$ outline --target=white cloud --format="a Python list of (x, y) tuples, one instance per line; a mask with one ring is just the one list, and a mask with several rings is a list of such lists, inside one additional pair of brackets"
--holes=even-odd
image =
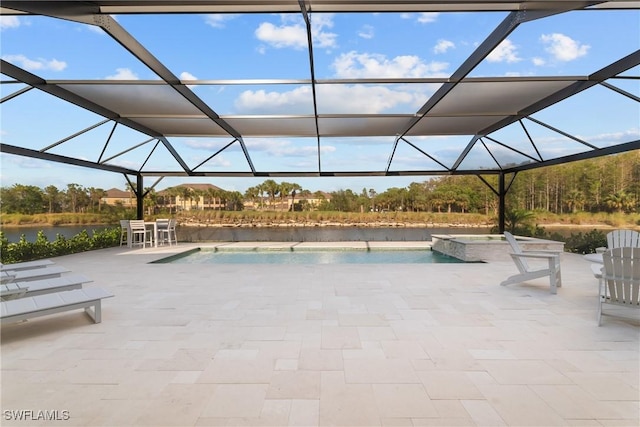
[[(254, 138), (245, 140), (247, 148), (252, 152), (264, 152), (275, 157), (308, 157), (317, 155), (318, 149), (316, 145), (310, 145), (300, 146), (295, 144), (294, 141), (285, 139), (260, 139)], [(320, 148), (320, 153), (330, 153), (336, 150), (334, 146), (322, 144)]]
[(536, 66), (542, 66), (546, 64), (546, 62), (544, 58), (536, 57), (535, 56), (532, 60), (533, 64)]
[(372, 39), (374, 36), (374, 28), (370, 25), (364, 25), (358, 33), (358, 36), (365, 39)]
[[(197, 80), (199, 79), (190, 73), (185, 71), (185, 72), (180, 73), (180, 77), (179, 75), (181, 81)], [(187, 85), (187, 87), (191, 89), (195, 87), (195, 85)]]
[(639, 139), (640, 137), (640, 128), (631, 128), (625, 131), (598, 134), (590, 136), (584, 138), (584, 140), (595, 143), (599, 143), (605, 146), (627, 142)]
[(428, 98), (420, 92), (415, 90), (405, 90), (384, 86), (355, 85), (341, 86), (330, 85), (326, 86), (323, 85), (317, 88), (318, 96), (318, 110), (334, 113), (351, 113), (355, 111), (365, 114), (374, 114), (383, 113), (394, 109), (401, 105), (411, 105), (410, 111), (414, 111), (416, 105), (420, 105)]
[(205, 23), (210, 26), (214, 28), (224, 28), (226, 23), (227, 22), (234, 19), (239, 16), (235, 14), (209, 14), (205, 16)]
[[(282, 48), (307, 49), (307, 37), (306, 26), (301, 18), (294, 20), (289, 17), (283, 17), (280, 25), (278, 26), (269, 22), (265, 22), (259, 25), (255, 32), (256, 37), (261, 41), (275, 48)], [(329, 14), (317, 14), (312, 16), (312, 34), (314, 47), (323, 48), (331, 48), (336, 46), (337, 34), (325, 30), (333, 26), (333, 15)]]
[(11, 16), (3, 15), (1, 16), (0, 17), (0, 30), (3, 30), (20, 27), (21, 23), (18, 17), (14, 16)]
[[(414, 87), (405, 90), (401, 87), (396, 86), (392, 87), (376, 85), (321, 85), (317, 87), (318, 108), (321, 112), (332, 113), (349, 113), (355, 111), (365, 114), (374, 114), (392, 110), (403, 105), (410, 105), (411, 112), (429, 97), (423, 93), (424, 87), (418, 90)], [(238, 114), (283, 114), (295, 112), (297, 114), (313, 114), (311, 89), (306, 85), (286, 92), (245, 91), (236, 99), (235, 106)]]
[(545, 50), (551, 54), (557, 61), (571, 61), (583, 56), (586, 55), (591, 46), (582, 44), (563, 34), (557, 33), (550, 34), (542, 35), (540, 39), (545, 46)]
[(445, 53), (450, 49), (451, 49), (455, 48), (455, 44), (451, 41), (442, 39), (440, 39), (434, 47), (433, 49), (434, 53), (438, 54)]
[(302, 25), (286, 26), (280, 26), (278, 27), (271, 23), (266, 22), (263, 23), (256, 29), (255, 34), (258, 39), (276, 48), (284, 48), (291, 47), (297, 49), (302, 49), (307, 47), (307, 41), (306, 30)]
[(116, 70), (116, 74), (105, 77), (105, 79), (110, 80), (138, 80), (139, 78), (134, 72), (127, 68), (117, 68)]
[(312, 114), (312, 96), (311, 89), (307, 86), (302, 86), (286, 92), (282, 92), (259, 90), (255, 91), (249, 90), (242, 92), (236, 100), (234, 104), (237, 111), (241, 114), (270, 114), (285, 113), (293, 111), (297, 111), (301, 114)]
[(435, 22), (440, 14), (441, 13), (435, 12), (422, 12), (424, 13), (419, 13), (418, 19), (417, 19), (419, 23), (430, 23)]
[(180, 74), (180, 79), (183, 80), (198, 80), (197, 77), (196, 77), (190, 73), (185, 71)]
[(95, 25), (87, 25), (86, 27), (88, 30), (89, 31), (93, 33), (104, 35), (106, 34), (102, 28), (102, 27)]
[[(244, 143), (251, 152), (264, 152), (275, 157), (304, 157), (315, 156), (317, 153), (317, 145), (311, 145), (302, 146), (296, 145), (296, 141), (287, 139), (261, 138), (245, 138)], [(220, 141), (200, 140), (188, 140), (183, 143), (194, 150), (202, 150), (210, 152), (219, 150), (221, 147)], [(229, 162), (225, 160), (222, 153), (205, 163), (210, 166), (214, 165), (219, 166), (230, 166)], [(335, 147), (328, 145), (323, 145), (320, 150), (324, 153), (335, 152)], [(240, 144), (236, 142), (224, 151), (241, 151)]]
[(19, 55), (3, 55), (2, 58), (7, 61), (18, 65), (26, 70), (31, 71), (43, 70), (60, 71), (64, 70), (67, 66), (66, 62), (55, 59), (48, 60), (40, 58), (36, 59), (31, 59), (21, 54)]
[(490, 62), (503, 62), (512, 63), (517, 62), (521, 60), (518, 56), (517, 49), (515, 45), (509, 40), (505, 39), (488, 55), (486, 59)]
[(441, 77), (446, 76), (445, 70), (447, 69), (449, 64), (445, 62), (438, 62), (424, 63), (419, 57), (407, 55), (403, 56), (399, 56), (389, 59), (383, 55), (377, 54), (359, 53), (351, 51), (336, 58), (332, 66), (335, 70), (335, 74), (337, 78), (373, 78), (377, 77), (398, 78), (408, 78)]
[[(417, 14), (416, 22), (425, 24), (435, 22), (440, 14), (439, 12), (422, 12)], [(414, 19), (415, 14), (411, 13), (401, 13), (400, 17), (403, 19)]]

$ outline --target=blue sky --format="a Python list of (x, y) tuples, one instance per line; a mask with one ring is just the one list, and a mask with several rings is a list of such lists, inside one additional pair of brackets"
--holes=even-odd
[[(373, 14), (312, 14), (316, 79), (448, 77), (505, 17), (506, 13), (455, 13)], [(305, 29), (300, 14), (254, 14), (250, 15), (196, 15), (114, 16), (118, 23), (182, 80), (265, 79), (309, 79)], [(639, 11), (570, 12), (520, 26), (472, 72), (470, 76), (569, 76), (589, 74), (640, 48), (640, 15)], [(0, 53), (5, 60), (48, 80), (74, 79), (157, 80), (157, 76), (97, 27), (42, 17), (1, 16)], [(605, 88), (597, 88), (536, 114), (536, 118), (599, 146), (640, 138), (640, 111), (638, 104)], [(103, 118), (33, 90), (0, 105), (2, 142), (40, 150), (99, 122)], [(311, 114), (310, 87), (303, 85), (257, 85), (199, 84), (190, 87), (220, 115), (283, 114)], [(319, 113), (415, 113), (439, 86), (432, 84), (410, 85), (320, 85)], [(69, 182), (89, 187), (125, 188), (124, 176), (0, 153), (2, 187), (20, 183), (42, 187), (52, 184), (64, 189)], [(256, 170), (307, 171), (317, 168), (316, 139), (245, 138)], [(322, 170), (347, 171), (385, 167), (393, 139), (334, 138), (322, 142)], [(310, 191), (373, 188), (379, 191), (426, 180), (417, 176), (396, 178), (273, 178), (298, 183)], [(106, 124), (53, 148), (51, 152), (97, 160), (113, 125)], [(194, 167), (231, 141), (227, 138), (171, 138), (189, 165)], [(472, 136), (416, 138), (413, 142), (445, 163), (451, 163)], [(539, 141), (547, 141), (543, 155), (553, 156), (581, 151), (585, 148), (540, 126), (532, 125), (531, 131)], [(207, 182), (229, 190), (242, 191), (266, 178), (165, 178), (156, 189), (187, 182)], [(246, 171), (249, 167), (237, 144), (203, 165), (205, 170)], [(402, 170), (432, 168), (433, 162), (404, 144), (394, 155), (393, 167)], [(119, 126), (103, 155), (107, 158), (148, 139), (144, 135)], [(115, 157), (112, 163), (138, 169), (156, 142), (150, 142), (125, 155)], [(179, 170), (161, 147), (155, 150), (145, 167)], [(523, 138), (520, 126), (511, 126), (494, 135), (512, 142)], [(493, 160), (484, 152), (470, 153), (468, 168), (477, 168)], [(640, 81), (615, 81), (616, 86), (640, 97)], [(24, 87), (20, 84), (2, 84), (2, 98)], [(639, 76), (638, 68), (624, 74)], [(145, 178), (146, 187), (156, 178)]]

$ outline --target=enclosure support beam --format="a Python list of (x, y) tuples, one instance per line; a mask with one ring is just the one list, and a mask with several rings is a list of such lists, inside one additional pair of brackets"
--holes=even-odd
[(136, 217), (139, 221), (144, 219), (144, 188), (143, 184), (144, 178), (142, 174), (137, 174), (136, 192), (135, 190), (137, 203), (136, 210), (137, 210)]
[(498, 230), (500, 234), (504, 233), (505, 229), (505, 204), (506, 194), (507, 190), (505, 186), (505, 175), (503, 171), (498, 175), (499, 181), (498, 196), (499, 200), (498, 211)]

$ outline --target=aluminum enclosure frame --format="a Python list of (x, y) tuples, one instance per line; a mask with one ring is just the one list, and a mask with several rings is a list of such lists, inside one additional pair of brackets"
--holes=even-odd
[[(492, 189), (500, 199), (500, 229), (504, 230), (504, 199), (509, 187), (504, 184), (505, 176), (526, 170), (640, 149), (640, 140), (632, 140), (612, 146), (598, 147), (531, 117), (535, 113), (596, 86), (604, 87), (639, 104), (640, 98), (617, 87), (614, 80), (628, 77), (621, 74), (640, 65), (640, 49), (602, 68), (581, 76), (537, 77), (498, 77), (476, 78), (467, 75), (521, 24), (576, 10), (640, 10), (640, 1), (575, 1), (553, 0), (527, 1), (434, 1), (282, 0), (276, 1), (150, 0), (143, 1), (3, 1), (0, 8), (1, 15), (41, 15), (100, 27), (118, 44), (132, 54), (159, 77), (159, 81), (117, 81), (47, 80), (29, 72), (4, 59), (0, 60), (0, 72), (13, 81), (25, 83), (28, 88), (4, 97), (0, 103), (8, 102), (34, 88), (99, 115), (116, 126), (125, 126), (150, 137), (143, 144), (153, 141), (164, 146), (180, 167), (180, 171), (125, 168), (110, 162), (122, 153), (104, 160), (102, 154), (94, 161), (51, 153), (50, 148), (76, 136), (86, 129), (37, 151), (0, 142), (0, 152), (124, 174), (127, 180), (134, 176), (138, 200), (138, 217), (143, 215), (144, 177), (162, 178), (167, 177), (340, 177), (377, 176), (498, 175), (500, 184), (499, 189)], [(308, 78), (295, 80), (260, 80), (261, 84), (306, 84), (312, 88), (313, 115), (283, 115), (268, 118), (223, 116), (198, 96), (177, 76), (113, 18), (111, 14), (181, 14), (185, 13), (300, 13), (306, 25), (308, 45)], [(447, 79), (343, 79), (321, 80), (316, 78), (310, 16), (314, 13), (338, 13), (457, 12), (475, 12), (506, 11), (506, 17)], [(413, 114), (391, 116), (359, 113), (326, 115), (318, 112), (317, 89), (323, 84), (403, 84), (440, 83), (440, 88)], [(244, 139), (261, 134), (294, 138), (302, 136), (315, 138), (317, 147), (317, 169), (297, 172), (256, 169)], [(333, 136), (380, 136), (391, 138), (387, 164), (362, 171), (327, 170), (322, 166), (321, 138)], [(583, 145), (586, 151), (568, 156), (543, 158), (532, 140), (537, 156), (527, 155), (508, 145), (491, 138), (492, 133), (518, 122), (525, 128), (531, 120)], [(231, 142), (196, 166), (190, 168), (170, 139), (190, 128), (180, 123), (185, 117), (177, 108), (192, 110), (191, 120), (197, 120), (211, 135), (228, 137)], [(107, 86), (115, 84), (169, 92), (176, 105), (175, 114), (153, 116), (150, 104), (137, 113), (130, 113), (110, 104), (102, 94)], [(412, 137), (440, 134), (457, 134), (460, 127), (473, 136), (452, 165), (443, 164), (431, 154), (411, 142)], [(482, 169), (465, 169), (461, 167), (465, 159), (478, 143), (492, 155), (484, 140), (495, 142), (528, 158), (521, 164)], [(473, 111), (468, 108), (473, 85), (480, 87), (501, 87), (498, 96), (518, 107), (509, 111), (489, 111)], [(247, 172), (229, 172), (200, 169), (203, 164), (234, 144), (239, 144), (248, 167)], [(415, 149), (416, 156), (425, 156), (441, 166), (437, 169), (395, 170), (391, 168), (398, 145), (405, 143)], [(223, 81), (227, 84), (251, 84), (247, 80)], [(522, 93), (522, 98), (510, 99), (510, 93)], [(203, 84), (219, 84), (223, 82), (195, 82)], [(360, 126), (364, 121), (371, 126)]]

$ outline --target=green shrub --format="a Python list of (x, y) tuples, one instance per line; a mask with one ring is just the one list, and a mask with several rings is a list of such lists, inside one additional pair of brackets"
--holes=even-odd
[(18, 242), (9, 242), (2, 231), (0, 231), (0, 259), (2, 263), (13, 263), (40, 259), (87, 251), (90, 250), (111, 247), (119, 245), (120, 239), (120, 232), (119, 228), (112, 228), (93, 232), (91, 238), (85, 229), (68, 240), (60, 234), (57, 234), (56, 238), (53, 242), (49, 242), (43, 231), (39, 231), (34, 242), (28, 242), (24, 234), (20, 238)]
[(582, 254), (594, 253), (596, 248), (601, 247), (606, 247), (607, 243), (606, 234), (602, 231), (595, 229), (584, 234), (580, 232), (576, 234), (572, 234), (568, 237), (564, 237), (557, 233), (553, 233), (549, 236), (549, 240), (564, 241), (565, 243), (564, 251), (568, 252)]

